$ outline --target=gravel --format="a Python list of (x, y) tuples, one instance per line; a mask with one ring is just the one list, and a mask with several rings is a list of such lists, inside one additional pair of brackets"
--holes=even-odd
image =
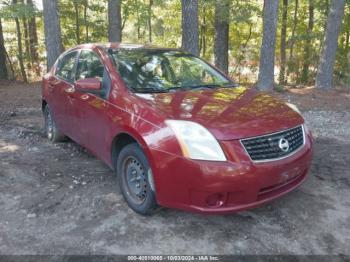
[(326, 111), (307, 111), (303, 113), (303, 115), (306, 121), (307, 125), (312, 131), (314, 138), (322, 137), (334, 139), (341, 141), (345, 141), (350, 142), (350, 112), (346, 111), (342, 112)]

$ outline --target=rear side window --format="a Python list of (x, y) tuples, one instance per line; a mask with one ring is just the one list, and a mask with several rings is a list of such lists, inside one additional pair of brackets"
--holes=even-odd
[(75, 78), (75, 67), (77, 52), (71, 52), (69, 53), (63, 57), (59, 63), (58, 70), (57, 68), (56, 75), (59, 77), (69, 82), (74, 82)]

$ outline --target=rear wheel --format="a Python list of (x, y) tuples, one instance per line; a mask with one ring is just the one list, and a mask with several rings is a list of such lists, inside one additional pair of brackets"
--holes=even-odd
[(117, 172), (118, 174), (120, 187), (124, 198), (131, 209), (140, 214), (144, 215), (148, 215), (153, 213), (157, 207), (157, 206), (153, 183), (152, 173), (145, 155), (137, 143), (133, 143), (124, 147), (120, 152), (117, 163)]
[(48, 139), (53, 142), (61, 142), (66, 140), (67, 138), (57, 127), (50, 110), (48, 106), (49, 105), (46, 105), (44, 110), (45, 126), (45, 132)]

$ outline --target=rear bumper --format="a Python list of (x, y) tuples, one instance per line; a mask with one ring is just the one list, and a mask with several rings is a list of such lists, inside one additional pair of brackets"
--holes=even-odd
[(161, 206), (208, 214), (223, 214), (236, 212), (256, 207), (286, 194), (293, 190), (305, 181), (311, 163), (312, 155), (312, 141), (310, 136), (308, 136), (304, 147), (293, 155), (285, 159), (263, 163), (253, 163), (238, 141), (226, 141), (221, 143), (228, 158), (228, 162), (194, 161), (160, 151), (152, 150), (152, 165), (156, 189), (157, 201)]

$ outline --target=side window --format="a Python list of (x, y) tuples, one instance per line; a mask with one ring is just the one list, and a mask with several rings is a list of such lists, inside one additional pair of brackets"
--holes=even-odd
[(76, 80), (87, 78), (97, 78), (101, 81), (102, 85), (102, 92), (99, 96), (107, 100), (111, 87), (111, 80), (108, 73), (103, 64), (100, 60), (99, 56), (94, 52), (89, 50), (82, 50), (79, 56), (76, 73)]
[(104, 67), (96, 53), (92, 51), (86, 50), (82, 50), (79, 57), (77, 69), (76, 74), (76, 80), (87, 78), (98, 78), (102, 80), (104, 72)]
[(56, 74), (59, 77), (69, 82), (74, 82), (74, 67), (75, 65), (77, 52), (70, 52), (62, 58), (57, 69)]

